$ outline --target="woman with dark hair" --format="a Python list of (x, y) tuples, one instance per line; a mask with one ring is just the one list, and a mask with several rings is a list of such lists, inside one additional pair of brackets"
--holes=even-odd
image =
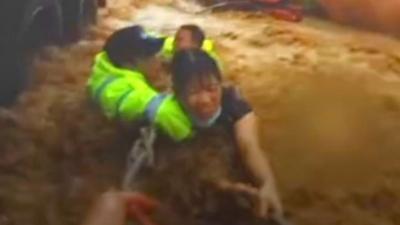
[(232, 135), (238, 147), (240, 159), (252, 174), (259, 188), (260, 215), (265, 216), (271, 210), (277, 214), (282, 214), (282, 208), (276, 188), (273, 173), (268, 161), (263, 154), (263, 150), (259, 142), (259, 137), (257, 123), (257, 117), (249, 105), (241, 96), (238, 90), (233, 87), (224, 87), (222, 84), (222, 76), (216, 62), (206, 53), (200, 50), (193, 49), (177, 52), (172, 61), (172, 71), (173, 89), (180, 105), (189, 117), (195, 130), (203, 130), (213, 126), (221, 125), (227, 129)]

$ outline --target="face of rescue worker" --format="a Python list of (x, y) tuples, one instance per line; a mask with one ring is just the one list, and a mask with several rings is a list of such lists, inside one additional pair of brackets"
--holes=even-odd
[(186, 108), (192, 116), (200, 120), (206, 121), (213, 117), (217, 113), (221, 106), (221, 98), (222, 88), (220, 83), (215, 77), (210, 77), (203, 80), (194, 80), (188, 84), (187, 88), (186, 88), (184, 100)]
[(175, 38), (175, 46), (176, 50), (190, 49), (199, 48), (198, 44), (193, 40), (191, 31), (183, 29), (182, 29), (178, 31)]
[(160, 56), (152, 56), (154, 57), (147, 58), (140, 61), (139, 62), (137, 66), (138, 66), (139, 70), (143, 72), (146, 76), (146, 77), (151, 84), (158, 83), (162, 77), (165, 73), (163, 65), (164, 65), (162, 60)]

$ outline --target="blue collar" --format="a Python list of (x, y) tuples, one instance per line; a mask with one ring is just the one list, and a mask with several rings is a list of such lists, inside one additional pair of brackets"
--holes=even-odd
[(216, 112), (210, 119), (206, 120), (201, 120), (191, 115), (190, 116), (191, 119), (193, 123), (196, 127), (203, 128), (208, 128), (212, 126), (214, 124), (221, 114), (222, 110), (220, 106), (219, 108)]

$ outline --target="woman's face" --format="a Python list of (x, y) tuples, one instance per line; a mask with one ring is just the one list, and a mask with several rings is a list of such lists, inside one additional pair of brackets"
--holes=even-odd
[(203, 80), (193, 80), (186, 88), (184, 100), (184, 104), (189, 113), (197, 119), (202, 121), (206, 121), (212, 118), (219, 110), (221, 106), (221, 97), (222, 89), (221, 84), (215, 77), (210, 77)]
[(142, 71), (146, 76), (146, 78), (151, 85), (157, 89), (160, 90), (164, 89), (169, 83), (169, 76), (167, 76), (167, 72), (166, 70), (164, 61), (162, 60), (160, 56), (155, 56), (151, 57), (141, 61), (137, 64), (140, 71)]

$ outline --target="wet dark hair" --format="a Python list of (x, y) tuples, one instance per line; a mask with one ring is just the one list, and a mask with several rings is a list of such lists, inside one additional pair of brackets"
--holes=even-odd
[(205, 38), (205, 34), (203, 30), (198, 26), (193, 24), (185, 24), (187, 25), (182, 25), (179, 29), (179, 31), (184, 30), (190, 31), (192, 36), (192, 39), (201, 47)]
[(216, 78), (220, 83), (222, 80), (221, 73), (217, 64), (215, 60), (202, 50), (198, 49), (190, 49), (186, 50), (183, 50), (176, 52), (173, 58), (171, 67), (173, 86), (174, 92), (178, 95), (184, 95), (187, 87), (190, 82), (194, 80), (204, 80), (212, 78)]
[(164, 40), (147, 36), (142, 27), (138, 25), (133, 26), (127, 27), (119, 30), (112, 34), (107, 40), (105, 44), (103, 49), (107, 54), (112, 63), (120, 67), (122, 63), (134, 62), (139, 59), (143, 59), (148, 58), (154, 55), (160, 51)]

